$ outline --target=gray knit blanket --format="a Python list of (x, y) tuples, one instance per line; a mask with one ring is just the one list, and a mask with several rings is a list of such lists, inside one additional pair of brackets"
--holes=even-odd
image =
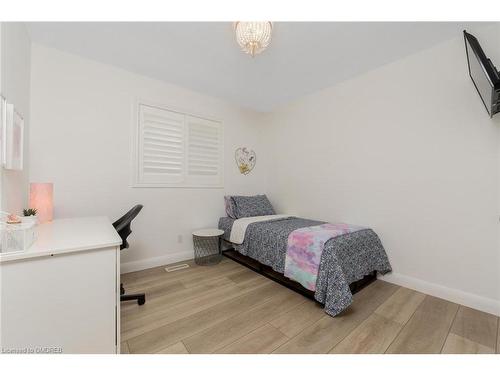
[[(324, 311), (333, 317), (348, 308), (352, 302), (352, 295), (349, 285), (374, 271), (384, 274), (391, 271), (391, 267), (387, 255), (377, 234), (371, 229), (366, 229), (339, 236), (326, 242), (322, 253), (316, 285), (315, 299), (324, 305)], [(243, 244), (232, 246), (239, 252), (254, 259), (280, 273), (284, 274), (285, 261), (289, 234), (295, 230), (301, 228), (323, 224), (325, 222), (293, 217), (250, 224), (247, 228)], [(219, 221), (219, 228), (224, 230), (223, 239), (229, 241), (232, 224), (235, 220), (224, 216)]]

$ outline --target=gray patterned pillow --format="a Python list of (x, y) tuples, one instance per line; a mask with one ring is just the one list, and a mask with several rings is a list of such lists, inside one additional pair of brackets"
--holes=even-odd
[(228, 217), (236, 219), (237, 218), (236, 213), (236, 209), (235, 204), (232, 198), (232, 196), (226, 196), (228, 195), (224, 196), (225, 210), (226, 214)]
[(266, 195), (258, 195), (254, 196), (232, 196), (232, 199), (235, 205), (234, 215), (238, 218), (256, 216), (274, 215), (275, 213), (274, 209), (268, 199)]

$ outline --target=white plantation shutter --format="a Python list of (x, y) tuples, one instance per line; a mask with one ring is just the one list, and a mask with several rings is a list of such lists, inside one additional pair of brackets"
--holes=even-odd
[(178, 183), (183, 181), (185, 141), (184, 132), (184, 116), (175, 112), (167, 111), (143, 105), (140, 105), (140, 111), (139, 132), (140, 136), (139, 153), (139, 163), (140, 181), (144, 183)]
[(138, 144), (136, 161), (136, 186), (196, 187), (222, 187), (223, 181), (223, 133), (222, 124), (219, 122), (142, 104), (139, 104)]
[(187, 168), (188, 180), (194, 183), (217, 184), (221, 184), (222, 168), (222, 131), (220, 123), (192, 116), (186, 116), (186, 122), (188, 131), (187, 144)]

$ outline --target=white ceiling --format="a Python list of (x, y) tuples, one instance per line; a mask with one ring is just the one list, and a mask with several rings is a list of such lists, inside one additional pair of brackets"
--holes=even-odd
[(253, 59), (239, 50), (234, 38), (232, 24), (224, 22), (105, 23), (27, 23), (33, 41), (134, 72), (221, 98), (239, 105), (259, 111), (270, 111), (278, 106), (301, 96), (327, 87), (441, 42), (461, 35), (461, 31), (472, 24), (454, 23), (352, 23), (274, 22), (273, 39), (268, 50)]

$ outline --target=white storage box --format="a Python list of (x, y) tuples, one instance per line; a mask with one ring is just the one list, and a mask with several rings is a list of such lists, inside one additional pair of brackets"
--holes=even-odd
[(9, 252), (27, 250), (34, 242), (36, 238), (36, 226), (34, 220), (23, 220), (23, 222), (19, 224), (7, 224), (4, 222), (0, 222), (0, 252), (4, 253)]

